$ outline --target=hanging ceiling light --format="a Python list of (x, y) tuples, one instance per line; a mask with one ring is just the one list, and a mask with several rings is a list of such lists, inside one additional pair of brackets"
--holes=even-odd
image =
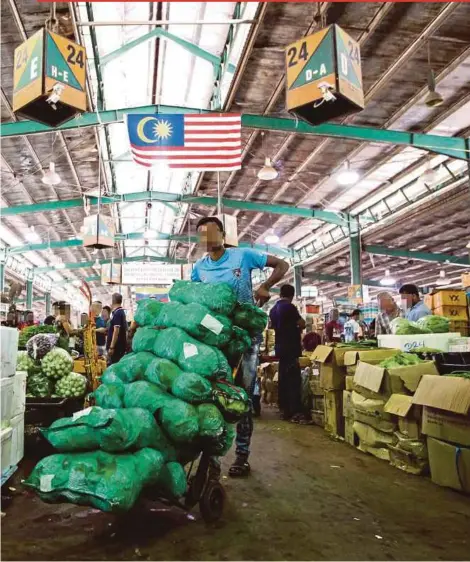
[(34, 226), (30, 226), (25, 235), (26, 240), (29, 242), (36, 242), (40, 241), (39, 236), (36, 231)]
[(263, 167), (259, 170), (257, 175), (258, 179), (265, 181), (275, 180), (278, 176), (278, 172), (273, 166), (270, 158), (265, 158), (265, 162)]
[(92, 267), (96, 269), (101, 269), (101, 264), (98, 259), (96, 259)]
[(438, 180), (440, 169), (433, 169), (430, 165), (420, 177), (420, 180), (424, 183), (428, 185), (430, 185), (434, 183)]
[(390, 286), (395, 285), (396, 281), (396, 279), (391, 276), (390, 271), (388, 268), (385, 272), (385, 276), (380, 280), (380, 284), (383, 286)]
[(54, 268), (58, 270), (60, 269), (64, 269), (66, 268), (66, 264), (64, 262), (60, 261), (55, 264)]
[(276, 244), (280, 241), (280, 237), (272, 230), (265, 236), (265, 240), (266, 244)]
[(428, 77), (427, 82), (428, 88), (428, 92), (425, 98), (424, 103), (429, 107), (436, 107), (441, 105), (444, 101), (443, 97), (436, 91), (436, 87), (435, 76), (433, 71), (431, 67), (431, 56), (430, 41), (428, 41)]
[(143, 236), (145, 240), (156, 239), (157, 237), (157, 232), (154, 230), (147, 228), (144, 231)]
[(439, 276), (435, 282), (435, 284), (440, 286), (449, 285), (451, 282), (452, 281), (448, 278), (447, 278), (445, 270), (440, 270)]
[(44, 174), (42, 178), (42, 182), (46, 185), (51, 186), (55, 186), (59, 184), (60, 184), (61, 180), (60, 176), (55, 172), (55, 166), (54, 162), (50, 162), (49, 167), (49, 169)]
[(360, 178), (359, 174), (356, 170), (350, 169), (350, 165), (348, 160), (346, 163), (345, 169), (337, 175), (336, 180), (339, 185), (344, 186), (349, 186), (353, 185), (358, 182), (359, 178)]

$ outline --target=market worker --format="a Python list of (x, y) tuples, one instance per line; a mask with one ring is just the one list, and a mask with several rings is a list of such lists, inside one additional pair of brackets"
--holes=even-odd
[(361, 327), (359, 322), (361, 313), (360, 309), (355, 309), (351, 314), (349, 320), (345, 323), (344, 328), (344, 334), (345, 342), (348, 343), (358, 341), (361, 334)]
[(390, 293), (386, 292), (382, 292), (377, 295), (377, 299), (379, 308), (379, 312), (375, 319), (375, 336), (382, 335), (391, 334), (391, 321), (400, 316), (401, 316), (401, 311)]
[(106, 334), (107, 332), (106, 323), (102, 316), (102, 309), (103, 309), (101, 301), (97, 300), (92, 303), (92, 309), (94, 317), (95, 322), (96, 336), (96, 343), (98, 356), (102, 356), (106, 355)]
[(417, 286), (413, 284), (404, 284), (399, 291), (405, 312), (405, 318), (410, 321), (416, 321), (425, 316), (432, 314), (431, 310), (426, 306), (424, 302), (420, 300), (419, 291)]
[(102, 307), (102, 311), (101, 316), (105, 324), (105, 327), (108, 328), (109, 326), (110, 319), (111, 313), (111, 308), (108, 306), (106, 305)]
[(301, 371), (298, 358), (302, 355), (301, 344), (301, 333), (306, 327), (305, 320), (301, 317), (297, 308), (292, 302), (296, 291), (292, 285), (287, 284), (280, 287), (280, 298), (270, 312), (270, 323), (275, 332), (275, 353), (279, 361), (279, 405), (282, 419), (300, 423), (306, 420), (302, 414), (301, 395)]
[(108, 363), (113, 364), (118, 362), (123, 357), (126, 352), (127, 342), (127, 322), (125, 312), (122, 306), (122, 295), (118, 293), (114, 293), (112, 296), (112, 309), (106, 345), (108, 357)]
[(53, 326), (55, 322), (55, 317), (52, 315), (50, 315), (46, 317), (44, 321), (44, 325)]
[(336, 342), (341, 342), (341, 335), (343, 331), (343, 327), (339, 321), (339, 313), (338, 309), (334, 308), (330, 310), (329, 317), (329, 321), (325, 325), (325, 339), (327, 343)]
[[(268, 267), (273, 268), (271, 275), (254, 293), (256, 303), (262, 306), (270, 299), (270, 289), (283, 278), (289, 268), (288, 263), (274, 256), (264, 254), (249, 248), (224, 248), (224, 228), (222, 222), (216, 217), (206, 217), (199, 220), (197, 227), (199, 238), (199, 245), (208, 253), (195, 263), (192, 274), (192, 281), (207, 283), (228, 283), (232, 288), (237, 296), (238, 301), (244, 303), (253, 303), (253, 291), (251, 275), (253, 270)], [(236, 459), (229, 471), (230, 477), (247, 476), (251, 470), (248, 461), (253, 425), (251, 410), (237, 425), (236, 452)], [(253, 339), (251, 348), (244, 354), (237, 384), (243, 387), (251, 398), (253, 394), (256, 381), (258, 361), (258, 353), (262, 335)], [(221, 467), (212, 466), (212, 478), (219, 476)]]

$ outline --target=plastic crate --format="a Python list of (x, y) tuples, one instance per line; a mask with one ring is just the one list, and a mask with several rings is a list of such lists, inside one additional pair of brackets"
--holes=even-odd
[(441, 375), (448, 375), (455, 371), (470, 371), (470, 352), (450, 352), (446, 353), (432, 354), (432, 357), (436, 364), (438, 370)]
[(84, 408), (84, 398), (31, 398), (27, 397), (26, 402), (25, 423), (43, 426), (48, 426), (53, 423), (57, 419), (70, 416)]

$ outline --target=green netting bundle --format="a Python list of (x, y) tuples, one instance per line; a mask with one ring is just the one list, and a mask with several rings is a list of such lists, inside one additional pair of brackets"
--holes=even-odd
[(232, 446), (236, 435), (236, 426), (230, 423), (226, 423), (222, 434), (219, 438), (212, 441), (210, 446), (208, 450), (209, 454), (216, 456), (224, 456), (228, 453)]
[(107, 452), (121, 452), (149, 447), (159, 450), (161, 444), (165, 444), (166, 439), (152, 414), (148, 411), (140, 408), (126, 409), (105, 409), (98, 407), (91, 407), (76, 413), (71, 417), (57, 420), (47, 429), (42, 430), (43, 435), (58, 451), (63, 452), (86, 450), (90, 451), (100, 449)]
[(220, 377), (222, 378), (231, 376), (231, 369), (225, 357), (221, 351), (216, 348), (211, 347), (199, 342), (178, 328), (169, 328), (164, 330), (160, 331), (155, 343), (154, 350), (155, 355), (172, 361), (178, 364), (181, 369), (188, 372), (192, 372), (210, 378)]
[(118, 384), (122, 385), (125, 384), (118, 375), (116, 375), (113, 369), (114, 365), (108, 367), (100, 378), (100, 382), (103, 384)]
[(158, 482), (158, 486), (162, 491), (165, 497), (177, 499), (184, 495), (186, 491), (187, 483), (186, 474), (182, 465), (176, 462), (169, 462), (164, 465), (161, 471)]
[(158, 330), (154, 328), (150, 327), (141, 327), (137, 329), (137, 330), (133, 338), (132, 343), (132, 349), (135, 353), (140, 352), (152, 352), (158, 334)]
[(164, 406), (159, 413), (159, 420), (167, 435), (173, 443), (190, 443), (197, 437), (199, 429), (199, 423), (197, 411), (195, 407), (182, 401), (177, 399), (173, 399), (174, 401)]
[(136, 323), (140, 326), (156, 326), (155, 322), (160, 312), (160, 310), (163, 305), (161, 302), (154, 299), (143, 299), (145, 300), (138, 301), (136, 313), (134, 319)]
[(174, 381), (171, 387), (171, 394), (176, 397), (186, 402), (193, 404), (198, 404), (210, 400), (212, 395), (212, 387), (209, 381), (203, 377), (194, 373), (190, 373), (182, 372)]
[(178, 302), (171, 302), (163, 305), (157, 320), (157, 326), (166, 328), (175, 327), (180, 328), (196, 339), (210, 346), (218, 347), (222, 347), (228, 343), (231, 337), (232, 329), (232, 323), (226, 316), (215, 314), (206, 307), (198, 303), (182, 304)]
[(218, 408), (213, 404), (200, 404), (197, 408), (199, 423), (199, 436), (203, 439), (212, 441), (220, 438), (224, 434), (225, 424), (223, 417)]
[(154, 449), (145, 448), (133, 454), (113, 454), (97, 451), (83, 453), (55, 454), (42, 459), (36, 466), (24, 484), (37, 492), (42, 500), (49, 503), (68, 502), (80, 505), (92, 506), (105, 512), (124, 512), (131, 509), (145, 486), (155, 484), (162, 476), (163, 482), (167, 483), (167, 476), (162, 474), (164, 465), (163, 455)]
[(262, 333), (267, 324), (268, 318), (267, 314), (261, 308), (249, 303), (237, 303), (232, 315), (233, 324), (246, 330), (252, 338)]
[(170, 391), (174, 381), (182, 372), (180, 368), (173, 362), (163, 358), (155, 357), (149, 364), (143, 376), (143, 379), (151, 383), (159, 385), (168, 391)]
[(206, 307), (215, 313), (229, 316), (235, 307), (236, 301), (236, 296), (231, 287), (225, 283), (204, 283), (185, 281), (175, 281), (171, 289), (169, 294), (171, 301), (176, 301), (183, 304), (198, 303)]
[(421, 329), (429, 331), (432, 333), (448, 333), (450, 330), (450, 322), (448, 318), (442, 316), (434, 315), (429, 315), (418, 319), (417, 324)]
[(117, 384), (102, 384), (92, 393), (95, 400), (95, 404), (99, 407), (107, 409), (116, 409), (124, 407), (124, 396), (125, 386), (122, 382)]
[(132, 353), (124, 356), (119, 362), (114, 364), (107, 368), (103, 376), (107, 373), (111, 373), (115, 375), (125, 383), (130, 383), (142, 379), (143, 376), (149, 364), (154, 358), (153, 354), (148, 352), (143, 351), (136, 353)]
[(240, 420), (243, 416), (249, 412), (251, 406), (250, 401), (245, 391), (241, 388), (224, 381), (219, 380), (214, 384), (213, 397), (215, 402), (221, 411), (225, 420), (230, 423), (234, 423)]
[(234, 325), (233, 329), (233, 333), (232, 337), (227, 346), (223, 348), (223, 351), (228, 360), (231, 365), (235, 367), (238, 363), (242, 355), (250, 348), (251, 344), (251, 338), (247, 331)]
[(142, 408), (154, 414), (160, 409), (166, 405), (179, 401), (159, 386), (145, 381), (137, 381), (125, 386), (123, 402), (125, 408)]

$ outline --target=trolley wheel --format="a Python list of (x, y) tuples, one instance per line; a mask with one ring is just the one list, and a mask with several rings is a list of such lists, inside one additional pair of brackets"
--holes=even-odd
[(219, 482), (213, 481), (209, 481), (199, 502), (200, 511), (205, 522), (208, 523), (212, 523), (220, 519), (222, 515), (224, 507), (226, 494), (224, 488)]

